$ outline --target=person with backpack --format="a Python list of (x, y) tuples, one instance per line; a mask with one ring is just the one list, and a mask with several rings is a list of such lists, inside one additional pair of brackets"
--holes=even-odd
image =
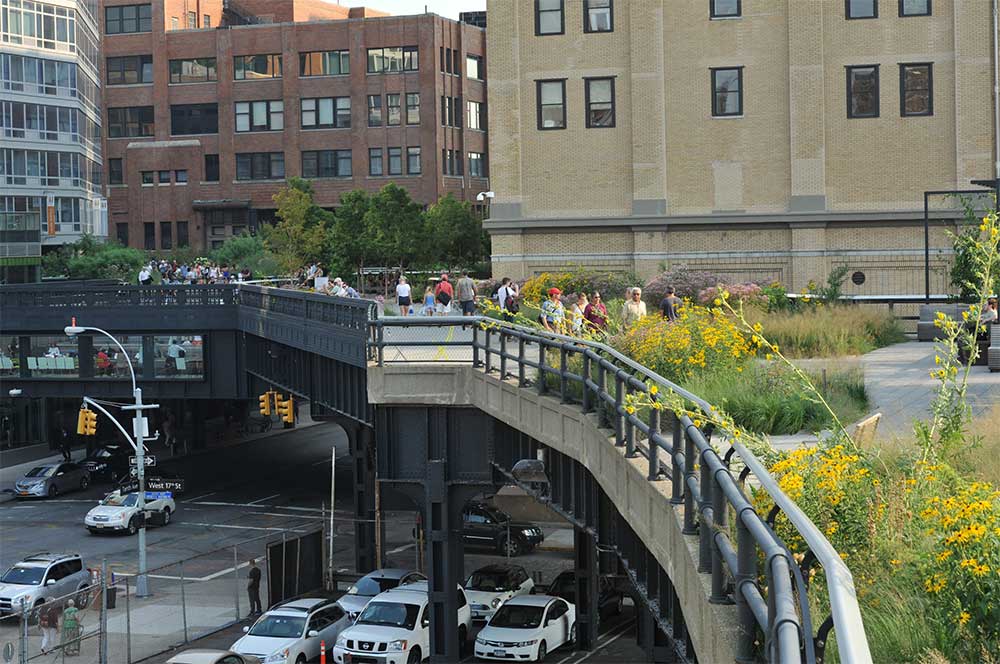
[(437, 303), (437, 313), (441, 315), (447, 315), (451, 310), (451, 302), (454, 297), (454, 291), (453, 287), (449, 281), (447, 274), (442, 274), (441, 279), (435, 288), (435, 299)]
[(519, 311), (519, 305), (517, 301), (519, 294), (516, 284), (508, 277), (504, 277), (497, 292), (497, 302), (502, 312), (503, 318), (508, 321), (513, 321), (515, 316)]

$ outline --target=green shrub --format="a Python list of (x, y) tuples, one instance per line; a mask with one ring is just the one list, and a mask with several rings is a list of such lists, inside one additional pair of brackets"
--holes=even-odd
[(863, 354), (879, 348), (907, 340), (901, 326), (889, 312), (855, 306), (817, 306), (798, 312), (785, 311), (763, 312), (748, 309), (747, 318), (753, 322), (760, 322), (766, 331), (769, 339), (778, 345), (786, 356), (794, 358), (833, 357)]

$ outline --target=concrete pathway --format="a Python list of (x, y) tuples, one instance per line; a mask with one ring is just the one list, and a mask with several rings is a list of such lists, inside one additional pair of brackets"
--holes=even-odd
[[(935, 345), (929, 342), (907, 342), (880, 349), (864, 355), (861, 360), (872, 412), (882, 412), (878, 435), (882, 437), (910, 437), (914, 420), (924, 420), (929, 418), (928, 408), (940, 383), (929, 375), (934, 367)], [(985, 367), (972, 367), (968, 389), (968, 399), (975, 417), (981, 416), (1000, 403), (1000, 373), (992, 373)]]

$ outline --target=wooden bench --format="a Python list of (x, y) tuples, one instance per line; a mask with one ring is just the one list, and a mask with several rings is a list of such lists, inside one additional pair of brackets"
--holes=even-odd
[(996, 372), (1000, 371), (1000, 323), (988, 325), (990, 332), (990, 344), (987, 351), (987, 362), (990, 372)]

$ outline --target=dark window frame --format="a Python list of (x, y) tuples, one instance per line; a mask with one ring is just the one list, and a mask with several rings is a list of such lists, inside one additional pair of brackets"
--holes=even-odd
[[(486, 81), (485, 66), (485, 56), (468, 53), (466, 55), (466, 77), (472, 80), (481, 81)], [(475, 61), (477, 77), (469, 74), (470, 70), (469, 64), (469, 60)]]
[[(107, 109), (108, 114), (107, 133), (108, 138), (134, 138), (151, 137), (155, 135), (155, 115), (153, 106), (131, 106), (129, 107), (111, 107)], [(128, 132), (126, 128), (135, 123), (141, 131), (134, 134)], [(118, 127), (126, 131), (112, 135), (111, 127)], [(142, 129), (148, 125), (149, 133), (143, 133)], [(142, 116), (148, 113), (148, 122), (144, 121)], [(128, 117), (134, 113), (139, 116), (135, 118)], [(113, 115), (117, 116), (113, 122), (112, 118)]]
[[(305, 78), (327, 76), (350, 76), (350, 53), (348, 49), (332, 49), (330, 50), (307, 51), (299, 52), (300, 73), (299, 74), (300, 78)], [(345, 53), (347, 57), (347, 72), (342, 71), (338, 73), (311, 73), (312, 66), (312, 55), (321, 54), (324, 56), (321, 61), (325, 62), (327, 58), (326, 54), (337, 53), (337, 57), (338, 65), (342, 65)], [(310, 73), (305, 72), (310, 69)]]
[[(422, 153), (421, 146), (408, 146), (406, 149), (406, 173), (409, 175), (420, 175), (423, 173), (422, 168)], [(414, 158), (416, 158), (417, 169), (415, 171), (411, 168)]]
[(845, 20), (862, 20), (877, 19), (879, 16), (878, 0), (871, 0), (873, 7), (873, 14), (870, 16), (851, 16), (851, 4), (852, 0), (845, 0)]
[[(105, 68), (105, 78), (107, 86), (138, 85), (148, 85), (153, 83), (154, 74), (152, 66), (153, 64), (153, 58), (152, 54), (133, 55), (111, 56), (106, 57)], [(136, 59), (138, 65), (136, 70), (139, 80), (133, 83), (123, 82), (125, 81), (112, 83), (112, 63), (118, 65), (113, 71), (123, 79), (126, 70), (124, 66), (127, 60)], [(149, 64), (149, 72), (150, 76), (149, 80), (144, 80), (145, 64)]]
[[(349, 105), (347, 111), (346, 124), (340, 124), (337, 101), (343, 99), (348, 99), (350, 102), (351, 96), (340, 96), (338, 97), (312, 97), (302, 98), (299, 105), (300, 113), (300, 128), (304, 131), (308, 131), (322, 129), (340, 129), (351, 128), (353, 108)], [(332, 106), (332, 123), (324, 123), (320, 122), (320, 101), (330, 99)], [(313, 113), (316, 121), (312, 124), (306, 124), (305, 119), (305, 114), (310, 112)], [(308, 101), (314, 102), (314, 107), (312, 111), (305, 110), (305, 103)]]
[[(120, 5), (105, 7), (105, 27), (104, 25), (105, 35), (134, 34), (148, 33), (152, 32), (152, 3), (142, 3), (129, 5)], [(124, 30), (126, 9), (134, 11), (134, 18), (130, 17), (128, 20), (135, 20), (136, 30)], [(148, 8), (148, 16), (142, 17), (142, 8)], [(117, 24), (118, 29), (114, 30), (109, 29), (112, 24)], [(147, 25), (146, 29), (142, 29), (144, 21)], [(116, 19), (111, 17), (117, 13)]]
[[(168, 67), (168, 83), (172, 85), (183, 84), (191, 84), (213, 82), (218, 81), (218, 71), (217, 58), (213, 56), (209, 57), (197, 58), (179, 58), (169, 60)], [(185, 62), (193, 62), (206, 69), (206, 74), (204, 80), (186, 81), (180, 79), (183, 75), (180, 70), (176, 73), (177, 79), (175, 81), (175, 65), (182, 69)], [(213, 63), (212, 68), (201, 62), (209, 60)], [(214, 76), (210, 76), (210, 72), (214, 72)]]
[[(368, 153), (368, 159), (369, 163), (368, 170), (368, 175), (371, 177), (380, 177), (384, 176), (385, 172), (383, 157), (383, 149), (379, 147), (380, 148), (369, 148)], [(376, 162), (373, 160), (373, 156), (377, 156), (378, 172), (374, 171), (373, 166)]]
[[(248, 152), (248, 153), (235, 153), (236, 167), (235, 180), (243, 182), (280, 180), (284, 180), (286, 171), (283, 152)], [(255, 168), (262, 159), (262, 155), (267, 155), (267, 172), (266, 177), (255, 177)], [(250, 177), (244, 178), (239, 177), (241, 157), (244, 160), (249, 160), (249, 165)], [(276, 177), (274, 165), (276, 155), (281, 155), (282, 170), (282, 174)]]
[[(536, 111), (537, 129), (541, 131), (550, 131), (563, 130), (568, 128), (568, 104), (566, 96), (566, 78), (560, 79), (539, 79), (535, 81), (536, 85)], [(562, 99), (562, 125), (553, 127), (543, 127), (543, 120), (542, 85), (546, 83), (558, 83), (561, 85)]]
[[(220, 154), (204, 154), (203, 165), (203, 174), (205, 182), (220, 182)], [(210, 157), (214, 157), (214, 159), (210, 161)], [(214, 161), (214, 165), (210, 163)]]
[[(600, 77), (584, 77), (585, 99), (585, 127), (602, 129), (605, 128), (616, 128), (617, 115), (615, 85), (615, 77), (602, 76)], [(590, 108), (591, 102), (591, 95), (590, 86), (593, 81), (609, 81), (611, 86), (611, 124), (592, 124)]]
[[(744, 115), (745, 106), (744, 99), (744, 83), (743, 66), (737, 66), (733, 67), (720, 67), (710, 68), (711, 98), (711, 105), (712, 117), (739, 117)], [(738, 94), (739, 106), (737, 112), (722, 112), (718, 104), (718, 93), (716, 81), (716, 76), (719, 72), (736, 70), (738, 74)]]
[(717, 11), (717, 0), (709, 0), (710, 8), (710, 19), (725, 19), (742, 18), (742, 0), (736, 0), (736, 11), (732, 14), (724, 14)]
[[(302, 177), (310, 179), (331, 178), (353, 178), (353, 154), (351, 149), (322, 149), (320, 150), (307, 150), (301, 152)], [(341, 173), (340, 168), (341, 160), (344, 156), (343, 152), (348, 154), (350, 173)], [(315, 160), (315, 173), (309, 174), (306, 167), (307, 160)], [(324, 169), (324, 162), (329, 162), (327, 165), (333, 170)]]
[[(421, 124), (420, 112), (421, 100), (419, 92), (405, 92), (405, 104), (406, 120), (405, 124), (411, 126), (416, 126)], [(416, 122), (410, 122), (410, 115), (411, 109), (415, 109), (416, 115)], [(412, 95), (416, 95), (416, 105), (411, 105), (410, 100)]]
[(610, 21), (608, 30), (595, 30), (590, 28), (589, 15), (590, 17), (590, 3), (594, 0), (584, 0), (583, 5), (583, 32), (586, 34), (604, 34), (614, 32), (614, 0), (607, 0), (610, 14)]
[[(390, 176), (401, 176), (404, 172), (404, 160), (402, 147), (393, 146), (391, 147), (387, 147), (386, 153), (387, 159), (387, 165), (386, 174)], [(395, 170), (393, 164), (394, 158), (398, 166)]]
[[(219, 115), (217, 103), (200, 103), (196, 104), (174, 104), (170, 106), (170, 136), (198, 135), (207, 135), (218, 134)], [(191, 125), (195, 116), (210, 119), (212, 110), (214, 110), (215, 122), (214, 131), (211, 131), (211, 126), (205, 127), (210, 131), (189, 131), (187, 125)], [(186, 117), (175, 115), (186, 112)], [(178, 132), (177, 129), (186, 129)]]
[[(867, 119), (880, 117), (880, 66), (877, 64), (866, 64), (864, 65), (849, 65), (845, 66), (845, 81), (846, 95), (847, 115), (848, 119)], [(851, 76), (853, 71), (859, 69), (873, 69), (875, 74), (875, 82), (874, 97), (875, 101), (873, 113), (858, 115), (853, 112), (853, 96), (851, 84), (852, 80)]]
[[(927, 117), (935, 115), (934, 114), (933, 62), (912, 62), (908, 63), (899, 63), (899, 81), (900, 117)], [(906, 112), (906, 82), (905, 75), (907, 68), (914, 68), (917, 67), (927, 67), (927, 90), (928, 97), (927, 112)]]
[[(544, 36), (561, 35), (565, 34), (565, 0), (559, 0), (559, 10), (554, 10), (548, 9), (543, 11), (540, 7), (539, 0), (534, 0), (535, 36)], [(540, 32), (542, 11), (547, 12), (554, 12), (558, 11), (560, 16), (560, 28), (558, 32)]]
[(108, 158), (108, 185), (119, 185), (124, 184), (124, 177), (123, 158)]
[[(233, 103), (234, 115), (234, 122), (233, 129), (234, 133), (249, 134), (249, 133), (273, 131), (284, 131), (287, 126), (284, 120), (285, 108), (283, 99), (238, 101)], [(261, 103), (266, 104), (266, 125), (254, 125), (254, 104)], [(238, 118), (242, 115), (238, 110), (240, 104), (247, 104), (248, 129), (242, 130), (238, 128)], [(278, 114), (279, 112), (282, 116), (282, 126), (279, 128), (273, 128), (273, 115)], [(280, 103), (282, 107), (280, 111), (274, 111), (271, 105)]]
[(926, 0), (926, 12), (922, 13), (904, 13), (905, 0), (898, 0), (898, 16), (902, 18), (909, 17), (927, 17), (932, 16), (933, 12), (932, 4), (932, 0)]
[[(385, 126), (384, 119), (382, 96), (380, 93), (375, 95), (366, 95), (366, 107), (367, 127), (380, 127)], [(377, 109), (378, 111), (378, 122), (375, 124), (372, 123), (373, 117), (372, 112)], [(377, 105), (372, 105), (372, 100), (378, 100)]]
[(169, 221), (162, 221), (159, 223), (160, 231), (160, 250), (172, 250), (173, 246), (173, 224)]
[[(260, 53), (258, 54), (245, 54), (233, 56), (233, 80), (242, 81), (273, 80), (283, 78), (283, 55), (280, 53)], [(270, 66), (273, 72), (271, 76), (259, 76), (246, 77), (247, 68), (246, 63), (246, 58), (259, 58), (264, 57), (269, 59)], [(242, 60), (244, 65), (238, 68), (237, 63)], [(241, 70), (244, 76), (240, 77), (236, 73)]]

